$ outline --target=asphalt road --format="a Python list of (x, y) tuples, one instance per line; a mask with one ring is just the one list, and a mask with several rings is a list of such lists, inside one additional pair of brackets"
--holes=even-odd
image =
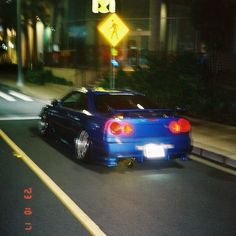
[[(147, 162), (143, 164), (137, 164), (129, 170), (123, 162), (116, 168), (109, 168), (92, 164), (78, 164), (73, 161), (73, 153), (68, 146), (52, 139), (43, 139), (38, 136), (37, 129), (37, 120), (6, 120), (0, 122), (0, 127), (38, 166), (49, 175), (107, 235), (116, 236), (144, 236), (195, 235), (234, 236), (236, 231), (236, 177), (192, 161), (173, 161), (165, 162), (161, 161)], [(40, 180), (21, 160), (16, 158), (7, 144), (0, 140), (0, 235), (42, 235), (46, 236), (57, 235), (89, 235), (83, 227)], [(24, 102), (14, 108), (18, 117), (20, 110), (25, 118), (24, 110), (28, 103)], [(10, 114), (4, 113), (4, 117), (13, 117), (14, 109)], [(1, 112), (6, 104), (0, 102)], [(32, 199), (24, 199), (25, 195), (30, 195)], [(32, 226), (31, 230), (27, 232), (24, 228)], [(31, 194), (23, 191), (31, 189)], [(30, 209), (32, 214), (28, 215)]]

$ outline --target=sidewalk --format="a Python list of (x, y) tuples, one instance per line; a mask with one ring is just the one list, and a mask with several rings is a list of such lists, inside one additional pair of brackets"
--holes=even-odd
[[(192, 132), (193, 148), (192, 153), (200, 157), (208, 160), (213, 161), (227, 167), (236, 168), (236, 127), (228, 126), (217, 123), (205, 121), (193, 118), (189, 118), (191, 122), (192, 128)], [(19, 90), (24, 93), (40, 99), (46, 100), (50, 100), (60, 98), (68, 92), (74, 88), (67, 86), (52, 84), (47, 84), (43, 86), (27, 83), (25, 83), (23, 87), (18, 88), (13, 80), (7, 79), (1, 80), (0, 78), (0, 83), (5, 85)]]
[(23, 93), (35, 97), (39, 99), (46, 100), (50, 100), (57, 99), (62, 97), (67, 93), (73, 89), (73, 87), (69, 86), (54, 84), (49, 83), (43, 86), (44, 85), (39, 85), (31, 83), (25, 83), (24, 86), (20, 87), (16, 85), (16, 78), (15, 80), (12, 78), (2, 79), (2, 76), (0, 76), (0, 84), (19, 90)]
[(224, 125), (218, 123), (210, 122), (192, 118), (190, 118), (191, 123), (192, 127), (192, 132), (193, 148), (192, 153), (197, 155), (203, 158), (217, 162), (227, 166), (236, 168), (236, 127)]

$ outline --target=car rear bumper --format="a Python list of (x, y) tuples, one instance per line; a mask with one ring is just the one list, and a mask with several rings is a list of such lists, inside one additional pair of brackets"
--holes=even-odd
[[(116, 166), (119, 159), (128, 158), (135, 158), (138, 162), (142, 162), (146, 159), (163, 159), (168, 160), (173, 158), (186, 156), (191, 150), (191, 139), (187, 136), (181, 136), (183, 137), (173, 138), (149, 139), (149, 138), (137, 140), (134, 142), (121, 142), (118, 139), (117, 142), (107, 142), (98, 144), (96, 148), (99, 153), (102, 153), (103, 160), (107, 166)], [(151, 144), (155, 147), (160, 147), (164, 150), (164, 154), (160, 156), (156, 157), (147, 157), (145, 151), (146, 147)]]

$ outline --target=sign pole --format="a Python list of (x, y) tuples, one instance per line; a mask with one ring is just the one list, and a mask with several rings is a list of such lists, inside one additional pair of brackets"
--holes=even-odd
[(129, 31), (129, 29), (126, 25), (117, 14), (113, 13), (114, 14), (111, 14), (107, 17), (101, 22), (100, 22), (98, 26), (98, 30), (105, 38), (110, 44), (111, 46), (111, 53), (110, 57), (111, 61), (110, 60), (111, 65), (110, 72), (110, 88), (115, 88), (115, 76), (116, 72), (115, 65), (115, 56), (117, 56), (117, 50), (113, 47), (116, 47), (118, 44)]
[(115, 65), (114, 67), (113, 62), (115, 59), (113, 52), (114, 48), (112, 46), (110, 51), (111, 53), (111, 62), (110, 60), (111, 66), (111, 77), (110, 88), (114, 89), (115, 87)]
[[(115, 89), (115, 78), (116, 74), (115, 71), (115, 67), (116, 66), (112, 65), (112, 69), (113, 81), (113, 89)], [(114, 60), (114, 57), (112, 57), (113, 59), (111, 60)]]
[(110, 89), (114, 88), (113, 87), (113, 68), (112, 61), (113, 57), (112, 52), (112, 46), (110, 49)]

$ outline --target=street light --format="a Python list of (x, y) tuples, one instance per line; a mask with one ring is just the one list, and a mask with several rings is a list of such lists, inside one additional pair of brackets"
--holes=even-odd
[(22, 59), (21, 42), (21, 31), (22, 33), (21, 26), (21, 0), (17, 0), (17, 59), (18, 69), (17, 82), (17, 86), (21, 87), (23, 86), (23, 82), (22, 65)]

